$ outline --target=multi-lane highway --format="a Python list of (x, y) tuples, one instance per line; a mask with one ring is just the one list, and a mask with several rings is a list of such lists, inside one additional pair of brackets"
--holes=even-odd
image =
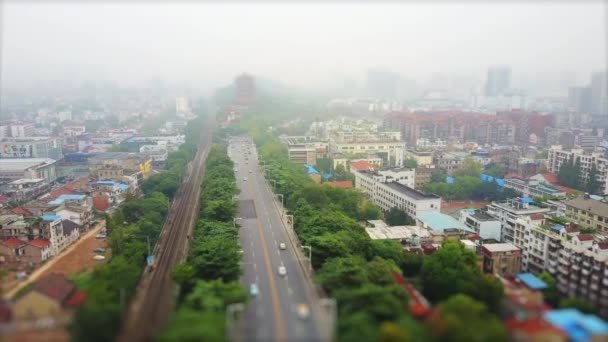
[[(326, 340), (318, 307), (310, 283), (306, 278), (298, 259), (303, 257), (301, 252), (294, 250), (299, 247), (290, 242), (280, 215), (280, 206), (275, 201), (258, 164), (256, 150), (249, 140), (245, 138), (231, 139), (229, 153), (235, 164), (237, 183), (241, 191), (239, 195), (240, 241), (243, 252), (243, 275), (241, 279), (242, 284), (249, 290), (254, 283), (258, 290), (256, 295), (252, 295), (238, 324), (233, 327), (232, 339), (242, 341), (319, 341)], [(279, 275), (279, 269), (282, 265), (286, 269), (286, 275)], [(286, 244), (284, 250), (280, 248), (282, 243)]]

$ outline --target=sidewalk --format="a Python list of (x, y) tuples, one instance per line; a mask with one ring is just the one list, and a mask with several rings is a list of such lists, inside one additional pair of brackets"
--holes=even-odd
[[(105, 225), (105, 220), (100, 220), (96, 226), (83, 235), (73, 244), (68, 247), (60, 254), (49, 260), (39, 268), (34, 270), (25, 281), (21, 282), (15, 287), (7, 291), (4, 295), (4, 299), (9, 299), (15, 295), (20, 289), (35, 281), (42, 276), (50, 273), (52, 268), (72, 254), (80, 252), (78, 249), (81, 247), (86, 247), (82, 244), (95, 238), (95, 237)], [(69, 272), (66, 270), (57, 269), (52, 271), (67, 273)]]

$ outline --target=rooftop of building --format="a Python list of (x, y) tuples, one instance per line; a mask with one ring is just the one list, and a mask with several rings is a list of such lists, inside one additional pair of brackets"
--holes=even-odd
[(493, 253), (507, 252), (514, 251), (518, 251), (521, 249), (516, 246), (510, 243), (498, 243), (494, 244), (484, 244), (481, 248)]
[(474, 210), (473, 214), (471, 216), (477, 220), (480, 221), (496, 221), (497, 219), (486, 212), (481, 210)]
[(397, 191), (415, 200), (429, 200), (442, 199), (438, 195), (424, 193), (394, 181), (393, 182), (383, 183), (392, 189)]
[(53, 221), (58, 219), (61, 217), (58, 215), (43, 215), (41, 216), (42, 220), (47, 221)]
[(600, 201), (590, 199), (586, 199), (582, 197), (579, 197), (572, 199), (565, 202), (566, 205), (580, 210), (584, 210), (593, 214), (604, 217), (608, 217), (608, 203)]
[(31, 240), (27, 243), (29, 244), (36, 247), (43, 248), (47, 247), (51, 244), (50, 243), (48, 240), (42, 239), (33, 239), (35, 240)]
[(451, 230), (456, 229), (474, 233), (474, 231), (462, 224), (452, 217), (448, 215), (441, 213), (437, 211), (432, 211), (417, 216), (416, 219), (423, 223), (423, 226), (432, 229), (433, 231), (444, 232), (447, 230)]
[(89, 161), (100, 161), (114, 159), (120, 160), (124, 160), (137, 157), (137, 153), (125, 152), (103, 152), (101, 153), (97, 153), (89, 158)]
[(535, 202), (530, 199), (522, 197), (523, 198), (517, 198), (501, 201), (492, 201), (491, 206), (499, 207), (505, 210), (512, 211), (528, 211), (547, 212), (551, 209), (547, 208), (543, 208), (536, 205), (535, 206)]
[(393, 226), (389, 227), (371, 227), (365, 228), (366, 232), (372, 240), (389, 240), (387, 239), (396, 240), (416, 238), (430, 238), (430, 234), (427, 229), (415, 226)]
[(542, 290), (547, 288), (548, 286), (546, 283), (531, 273), (521, 273), (517, 275), (517, 279), (527, 287), (533, 290)]
[(358, 171), (375, 170), (379, 170), (379, 167), (373, 164), (368, 162), (365, 160), (357, 160), (351, 162), (351, 167)]
[(353, 188), (353, 182), (351, 181), (332, 181), (325, 183), (327, 184), (336, 187), (348, 189)]
[(11, 170), (25, 170), (32, 167), (39, 166), (50, 165), (55, 164), (56, 160), (49, 158), (5, 158), (0, 160), (0, 169), (8, 171)]
[(575, 342), (582, 342), (591, 341), (599, 337), (608, 338), (608, 323), (604, 321), (600, 318), (594, 315), (584, 314), (576, 309), (563, 309), (559, 310), (552, 310), (545, 313), (544, 318), (550, 323), (565, 330), (571, 340)]
[(45, 179), (43, 178), (35, 178), (33, 179), (18, 179), (14, 181), (9, 183), (11, 185), (19, 185), (32, 184), (41, 183), (45, 181)]
[(66, 201), (80, 201), (85, 199), (86, 197), (85, 195), (71, 194), (62, 194), (52, 201), (49, 202), (49, 205), (59, 205), (65, 202)]
[(9, 248), (16, 248), (20, 246), (25, 245), (25, 241), (20, 240), (16, 238), (9, 238), (9, 239), (1, 241), (0, 240), (0, 244), (1, 244)]

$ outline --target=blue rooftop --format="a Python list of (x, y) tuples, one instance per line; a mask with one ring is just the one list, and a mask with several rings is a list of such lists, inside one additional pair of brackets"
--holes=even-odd
[(304, 164), (304, 165), (307, 169), (307, 173), (310, 175), (311, 174), (319, 174), (319, 172), (312, 166), (308, 164)]
[(576, 309), (562, 309), (560, 310), (552, 310), (545, 313), (544, 318), (553, 325), (562, 328), (568, 335), (571, 340), (577, 342), (584, 342), (591, 341), (591, 336), (601, 336), (608, 335), (608, 323), (607, 323), (595, 315), (586, 315)]
[(566, 228), (562, 225), (553, 225), (555, 226), (551, 226), (550, 229), (556, 232), (560, 232), (562, 230), (560, 229)]
[(433, 211), (434, 212), (430, 212), (424, 213), (416, 217), (419, 220), (429, 227), (431, 229), (435, 231), (443, 232), (448, 229), (458, 229), (470, 232), (475, 232), (462, 224), (452, 217), (448, 215)]
[(61, 195), (54, 200), (48, 203), (51, 205), (59, 205), (66, 201), (67, 200), (81, 200), (85, 199), (86, 196), (85, 195), (81, 195), (63, 194), (65, 195)]
[(53, 221), (58, 219), (61, 217), (58, 215), (45, 215), (41, 216), (42, 219), (46, 221)]
[(546, 283), (531, 273), (520, 273), (517, 275), (517, 279), (523, 283), (524, 283), (524, 285), (533, 290), (542, 290), (547, 288), (548, 286)]
[(98, 181), (94, 183), (96, 184), (103, 185), (111, 185), (116, 186), (121, 190), (123, 191), (128, 190), (129, 186), (125, 184), (113, 181)]

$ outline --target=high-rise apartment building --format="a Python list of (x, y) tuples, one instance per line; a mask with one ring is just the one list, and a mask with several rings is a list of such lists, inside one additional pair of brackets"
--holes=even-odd
[(497, 96), (502, 95), (510, 88), (511, 76), (511, 68), (507, 66), (495, 66), (488, 69), (486, 82), (485, 87), (485, 96)]
[(604, 116), (608, 117), (608, 87), (607, 72), (596, 72), (591, 75), (590, 94), (591, 114), (598, 116)]
[(599, 184), (598, 194), (608, 195), (608, 158), (606, 158), (602, 152), (591, 152), (580, 149), (563, 149), (561, 145), (554, 145), (549, 149), (548, 158), (548, 171), (554, 174), (558, 174), (561, 166), (564, 162), (580, 160), (581, 169), (580, 172), (580, 176), (585, 182), (589, 182), (589, 173), (593, 165), (595, 165), (597, 172), (596, 179)]
[(590, 113), (591, 109), (591, 88), (586, 86), (579, 86), (575, 87), (570, 87), (568, 97), (568, 104), (571, 109), (578, 113)]

